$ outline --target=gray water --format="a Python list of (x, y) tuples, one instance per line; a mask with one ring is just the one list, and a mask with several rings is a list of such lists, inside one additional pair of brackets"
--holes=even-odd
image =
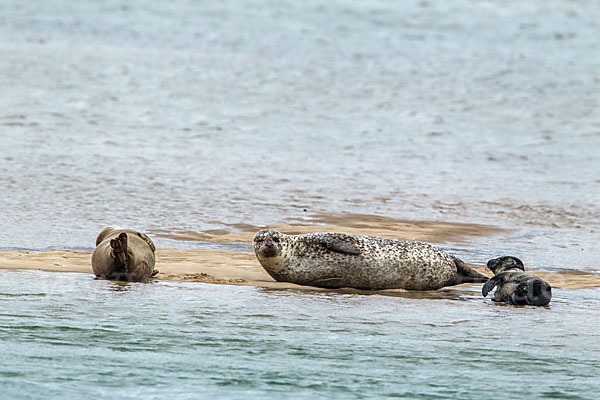
[(554, 296), (571, 300), (555, 300), (550, 308), (518, 308), (502, 306), (467, 295), (460, 300), (435, 300), (380, 296), (314, 294), (199, 283), (120, 284), (92, 279), (91, 275), (33, 271), (19, 272), (0, 271), (0, 297), (2, 304), (0, 327), (0, 379), (3, 398), (360, 398), (406, 397), (427, 399), (446, 398), (479, 399), (483, 397), (593, 399), (600, 397), (600, 345), (597, 324), (581, 325), (579, 320), (599, 311), (599, 290), (556, 290)]
[[(52, 1), (0, 2), (0, 250), (92, 249), (99, 229), (113, 223), (148, 232), (199, 231), (241, 224), (260, 225), (290, 221), (309, 221), (318, 214), (360, 213), (396, 218), (490, 224), (507, 230), (498, 235), (443, 245), (467, 261), (480, 263), (499, 254), (515, 254), (533, 268), (600, 270), (600, 47), (600, 7), (596, 1), (361, 1), (217, 1), (135, 2)], [(550, 309), (518, 309), (495, 306), (477, 295), (442, 300), (312, 294), (196, 284), (159, 283), (121, 287), (80, 274), (2, 272), (1, 396), (22, 398), (86, 394), (99, 397), (167, 396), (246, 397), (378, 397), (417, 394), (425, 398), (479, 398), (493, 393), (529, 397), (598, 398), (598, 290), (556, 290)], [(189, 243), (157, 239), (159, 247), (190, 247)]]
[(143, 230), (198, 231), (240, 223), (262, 225), (324, 213), (364, 213), (400, 218), (485, 223), (512, 230), (503, 237), (471, 244), (491, 257), (508, 251), (539, 267), (599, 269), (598, 230), (600, 219), (600, 47), (600, 10), (596, 1), (494, 2), (479, 1), (423, 2), (364, 1), (337, 1), (185, 2), (63, 2), (0, 2), (0, 182), (3, 188), (0, 210), (5, 228), (0, 233), (1, 249), (92, 248), (98, 230), (113, 223)]

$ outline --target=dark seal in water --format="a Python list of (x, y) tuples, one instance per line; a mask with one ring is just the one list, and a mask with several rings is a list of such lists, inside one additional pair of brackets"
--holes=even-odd
[(544, 306), (550, 303), (552, 295), (551, 286), (544, 280), (536, 276), (528, 274), (524, 272), (524, 266), (521, 260), (515, 257), (509, 256), (504, 256), (488, 261), (487, 266), (495, 275), (485, 283), (481, 290), (484, 297), (496, 286), (494, 300), (498, 302), (505, 302), (512, 305), (523, 305)]
[(256, 256), (263, 267), (275, 280), (320, 287), (333, 288), (348, 287), (362, 289), (382, 289), (399, 288), (411, 290), (433, 290), (463, 283), (483, 283), (489, 279), (465, 265), (462, 261), (440, 249), (426, 243), (338, 233), (314, 233), (299, 235), (287, 235), (274, 230), (261, 230), (254, 236), (253, 243)]

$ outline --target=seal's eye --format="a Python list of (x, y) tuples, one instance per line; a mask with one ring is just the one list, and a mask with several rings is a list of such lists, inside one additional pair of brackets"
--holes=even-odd
[(279, 238), (276, 236), (275, 235), (272, 239), (273, 242), (277, 243), (279, 242)]

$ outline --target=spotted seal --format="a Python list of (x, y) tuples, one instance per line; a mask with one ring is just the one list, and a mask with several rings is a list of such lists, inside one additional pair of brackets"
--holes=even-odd
[(296, 284), (330, 288), (348, 287), (368, 290), (399, 288), (411, 290), (432, 290), (463, 283), (483, 283), (489, 279), (467, 266), (459, 259), (429, 244), (419, 242), (337, 233), (313, 233), (298, 235), (287, 235), (275, 230), (266, 229), (256, 233), (253, 240), (253, 246), (258, 260), (265, 270), (277, 281), (291, 282)]
[(123, 229), (117, 226), (108, 226), (101, 231), (96, 240), (96, 247), (92, 255), (92, 269), (96, 276), (108, 279), (132, 281), (146, 281), (159, 272), (154, 269), (155, 263), (155, 247), (151, 239), (144, 234), (128, 229)]
[(524, 266), (521, 260), (515, 257), (509, 256), (505, 256), (489, 260), (487, 266), (495, 275), (485, 283), (482, 288), (482, 294), (485, 298), (492, 289), (497, 286), (494, 296), (494, 300), (498, 302), (505, 302), (512, 305), (525, 305), (544, 306), (549, 304), (552, 296), (551, 287), (547, 282), (536, 276), (528, 274), (524, 272)]

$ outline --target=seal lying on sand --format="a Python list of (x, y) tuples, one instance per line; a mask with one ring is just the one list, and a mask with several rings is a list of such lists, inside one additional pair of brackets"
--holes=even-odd
[(286, 235), (274, 230), (261, 230), (254, 236), (253, 243), (256, 256), (263, 267), (275, 280), (320, 287), (333, 288), (348, 287), (360, 289), (382, 289), (399, 288), (413, 290), (434, 290), (442, 287), (466, 283), (483, 283), (489, 279), (468, 267), (459, 259), (431, 245), (425, 243), (337, 233), (315, 233), (299, 235)]
[(103, 229), (98, 236), (96, 240), (96, 248), (92, 255), (92, 268), (95, 275), (101, 277), (108, 279), (132, 281), (146, 281), (159, 272), (154, 270), (155, 262), (155, 246), (149, 237), (144, 234), (128, 229), (123, 229), (117, 226), (110, 226)]
[(495, 275), (485, 283), (482, 289), (482, 294), (485, 298), (492, 289), (497, 286), (494, 296), (494, 300), (498, 302), (505, 302), (512, 305), (525, 305), (544, 306), (549, 304), (552, 296), (551, 287), (547, 282), (536, 276), (531, 275), (524, 273), (524, 266), (521, 260), (515, 257), (508, 256), (504, 256), (488, 261), (487, 266)]

